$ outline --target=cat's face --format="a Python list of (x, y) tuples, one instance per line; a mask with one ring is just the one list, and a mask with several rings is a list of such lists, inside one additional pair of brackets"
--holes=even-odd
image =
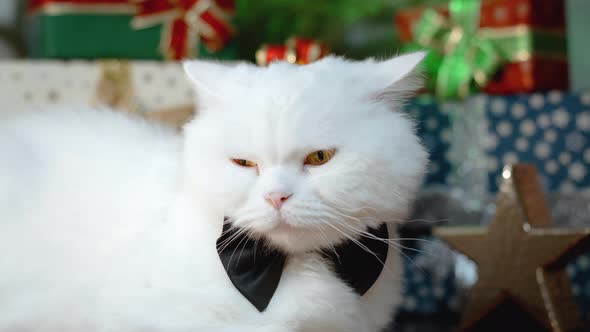
[(383, 62), (349, 62), (336, 58), (328, 58), (310, 65), (298, 66), (281, 63), (263, 69), (248, 65), (228, 66), (197, 61), (185, 63), (185, 69), (196, 86), (198, 98), (198, 116), (185, 127), (185, 171), (187, 184), (194, 187), (213, 208), (218, 208), (237, 227), (247, 228), (253, 235), (266, 237), (272, 244), (286, 251), (296, 252), (333, 246), (385, 221), (394, 221), (404, 218), (424, 171), (427, 157), (414, 132), (411, 122), (398, 111), (403, 97), (418, 88), (414, 69), (424, 55), (416, 53)]

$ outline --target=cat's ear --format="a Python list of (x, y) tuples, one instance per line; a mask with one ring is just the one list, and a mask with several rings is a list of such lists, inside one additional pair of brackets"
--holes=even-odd
[(376, 63), (374, 70), (376, 82), (379, 86), (379, 90), (371, 94), (375, 99), (387, 102), (400, 102), (411, 96), (423, 86), (423, 78), (420, 68), (420, 64), (426, 56), (427, 52), (416, 52), (399, 56), (383, 61)]
[(199, 99), (199, 100), (221, 98), (223, 95), (224, 87), (228, 82), (227, 78), (233, 66), (212, 61), (200, 60), (187, 60), (183, 62), (183, 67), (186, 75), (193, 85)]
[(213, 107), (218, 103), (222, 103), (228, 99), (228, 95), (236, 88), (244, 85), (243, 79), (248, 76), (248, 72), (251, 68), (248, 64), (235, 62), (227, 63), (203, 60), (188, 60), (183, 62), (184, 72), (192, 84), (197, 96), (196, 102), (200, 110)]

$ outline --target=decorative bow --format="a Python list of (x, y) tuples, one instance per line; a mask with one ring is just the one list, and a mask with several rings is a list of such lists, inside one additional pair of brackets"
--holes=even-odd
[(431, 80), (429, 84), (439, 98), (446, 99), (460, 99), (466, 97), (469, 93), (485, 86), (498, 69), (505, 64), (527, 61), (533, 56), (541, 58), (562, 59), (566, 53), (567, 47), (564, 31), (560, 29), (535, 29), (528, 25), (512, 25), (500, 27), (480, 27), (480, 13), (488, 11), (495, 7), (492, 2), (477, 0), (451, 0), (448, 7), (448, 16), (440, 14), (442, 10), (426, 9), (412, 30), (413, 43), (404, 47), (408, 50), (429, 48), (430, 52), (425, 62), (425, 66)]
[(445, 99), (464, 98), (474, 90), (474, 86), (483, 87), (498, 68), (503, 59), (495, 47), (494, 42), (481, 33), (479, 26), (479, 17), (481, 6), (481, 0), (451, 0), (449, 6), (450, 18), (448, 19), (435, 11), (431, 9), (426, 10), (414, 29), (414, 40), (421, 46), (433, 49), (444, 56), (438, 58), (440, 62), (434, 76), (435, 82), (435, 90), (438, 97)]
[[(217, 241), (217, 250), (221, 261), (231, 282), (241, 294), (261, 312), (267, 308), (279, 284), (283, 272), (283, 268), (287, 260), (287, 255), (279, 251), (271, 249), (264, 239), (255, 240), (248, 237), (245, 233), (225, 222), (222, 235)], [(338, 277), (360, 296), (366, 293), (378, 279), (382, 271), (387, 257), (389, 244), (385, 240), (389, 238), (387, 225), (383, 224), (374, 229), (368, 229), (367, 235), (357, 240), (345, 242), (328, 251), (321, 253)]]
[(132, 22), (132, 26), (137, 29), (146, 28), (158, 24), (164, 24), (160, 45), (162, 52), (166, 58), (176, 60), (191, 56), (196, 44), (201, 39), (206, 47), (213, 51), (218, 51), (228, 42), (234, 33), (234, 29), (229, 22), (229, 18), (235, 10), (235, 0), (137, 0), (138, 11)]

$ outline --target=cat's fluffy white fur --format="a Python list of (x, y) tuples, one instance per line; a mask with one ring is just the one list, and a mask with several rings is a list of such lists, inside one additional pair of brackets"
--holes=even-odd
[[(313, 249), (330, 247), (379, 222), (402, 220), (424, 173), (426, 154), (415, 136), (411, 122), (398, 111), (404, 97), (419, 87), (415, 68), (424, 56), (418, 52), (383, 61), (350, 62), (333, 56), (305, 67), (279, 63), (263, 69), (248, 65), (228, 66), (198, 61), (184, 63), (188, 75), (195, 85), (199, 103), (199, 115), (184, 128), (183, 134), (126, 115), (105, 110), (57, 110), (20, 114), (0, 121), (0, 331), (105, 331), (218, 331), (330, 331), (377, 332), (387, 325), (400, 301), (401, 269), (398, 252), (391, 248), (382, 276), (364, 296), (359, 297), (331, 272), (330, 267)], [(280, 284), (267, 310), (260, 314), (231, 284), (217, 256), (215, 242), (220, 233), (224, 216), (230, 217), (235, 225), (251, 229), (253, 236), (266, 236), (274, 246), (290, 253)], [(337, 149), (333, 159), (321, 166), (303, 166), (304, 156), (318, 149)], [(279, 213), (262, 197), (272, 190), (293, 193)], [(231, 157), (257, 161), (258, 169), (240, 167), (230, 161)]]

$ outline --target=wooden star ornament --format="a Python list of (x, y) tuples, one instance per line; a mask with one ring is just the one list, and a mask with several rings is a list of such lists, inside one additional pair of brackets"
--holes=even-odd
[[(590, 251), (590, 228), (580, 230), (557, 228), (552, 227), (549, 211), (544, 200), (536, 169), (532, 165), (519, 164), (505, 167), (502, 174), (502, 181), (497, 198), (496, 215), (488, 227), (439, 227), (434, 232), (453, 247), (476, 262), (478, 269), (478, 280), (471, 290), (463, 315), (461, 330), (468, 331), (488, 329), (489, 320), (484, 324), (480, 323), (491, 316), (504, 303), (513, 303), (526, 314), (518, 316), (518, 320), (527, 316), (541, 329), (557, 332), (576, 331), (581, 329), (580, 315), (574, 301), (569, 280), (565, 272), (565, 266), (570, 259), (581, 252)], [(514, 322), (501, 321), (492, 323), (507, 327)], [(513, 308), (504, 311), (514, 313)]]

